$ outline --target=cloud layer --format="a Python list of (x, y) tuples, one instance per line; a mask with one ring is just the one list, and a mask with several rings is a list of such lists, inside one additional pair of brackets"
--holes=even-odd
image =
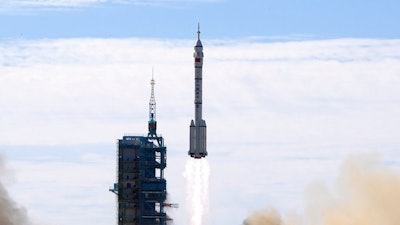
[[(210, 214), (208, 220), (212, 224), (240, 224), (253, 210), (272, 205), (280, 209), (301, 208), (302, 190), (311, 180), (318, 179), (329, 182), (337, 173), (336, 168), (349, 153), (371, 151), (381, 152), (387, 162), (398, 166), (400, 94), (400, 40), (349, 39), (334, 40), (271, 42), (203, 40), (205, 56), (204, 69), (204, 116), (208, 126), (208, 143), (210, 168)], [(19, 202), (26, 204), (29, 212), (43, 220), (49, 217), (50, 222), (63, 218), (62, 224), (86, 224), (99, 214), (104, 215), (95, 223), (102, 225), (114, 220), (113, 196), (106, 190), (114, 181), (115, 157), (115, 140), (125, 133), (146, 133), (152, 66), (156, 82), (155, 93), (157, 108), (158, 131), (164, 135), (168, 150), (168, 167), (166, 171), (171, 202), (178, 202), (182, 208), (171, 212), (176, 224), (185, 224), (184, 182), (182, 174), (187, 151), (189, 123), (193, 116), (193, 40), (129, 39), (52, 39), (31, 41), (18, 40), (0, 42), (0, 149), (10, 155), (13, 167), (18, 169), (17, 177), (23, 185), (13, 188), (10, 194)], [(51, 203), (46, 205), (38, 202), (36, 196), (41, 196)], [(97, 147), (87, 150), (92, 145), (101, 146), (102, 152)], [(48, 151), (41, 151), (47, 146), (54, 146)], [(82, 208), (89, 209), (86, 214), (80, 213)], [(50, 209), (54, 217), (47, 216)], [(63, 181), (56, 177), (67, 177)], [(55, 210), (59, 206), (64, 210)]]
[[(225, 143), (231, 137), (239, 134), (249, 142), (258, 142), (256, 134), (262, 131), (275, 141), (281, 141), (282, 132), (292, 140), (308, 139), (320, 142), (344, 142), (350, 138), (362, 141), (395, 141), (397, 128), (400, 121), (394, 116), (398, 113), (400, 97), (399, 62), (400, 42), (396, 40), (341, 39), (337, 40), (272, 43), (259, 43), (243, 42), (224, 44), (219, 41), (211, 41), (205, 44), (205, 78), (204, 103), (206, 121), (212, 125), (210, 141)], [(6, 129), (1, 130), (0, 143), (38, 144), (43, 143), (62, 144), (96, 142), (112, 139), (126, 131), (146, 132), (147, 106), (150, 88), (151, 67), (155, 67), (156, 95), (160, 124), (160, 131), (172, 136), (185, 136), (188, 122), (192, 116), (192, 50), (190, 41), (129, 39), (62, 39), (56, 40), (3, 42), (0, 46), (1, 98), (0, 104), (3, 111), (0, 119)], [(221, 118), (229, 122), (230, 129), (219, 126)], [(172, 133), (168, 133), (169, 127), (177, 123), (181, 126)], [(25, 135), (24, 141), (19, 140), (18, 135)], [(127, 128), (126, 123), (133, 125)]]

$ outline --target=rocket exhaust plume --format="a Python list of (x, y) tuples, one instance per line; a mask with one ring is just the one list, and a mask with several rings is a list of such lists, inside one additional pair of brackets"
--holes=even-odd
[(351, 157), (343, 164), (342, 169), (337, 181), (337, 190), (333, 193), (326, 187), (322, 184), (311, 186), (309, 191), (308, 202), (303, 215), (298, 215), (290, 217), (281, 217), (278, 212), (272, 209), (265, 211), (261, 211), (254, 213), (242, 223), (245, 225), (379, 225), (383, 224), (388, 225), (398, 225), (400, 222), (400, 176), (399, 172), (386, 166), (373, 155), (361, 155), (363, 156)]
[(186, 163), (185, 169), (184, 176), (186, 180), (186, 199), (190, 216), (190, 225), (203, 225), (205, 215), (207, 214), (209, 201), (208, 194), (208, 189), (210, 170), (208, 162), (206, 159), (199, 160), (197, 159), (189, 158)]
[(25, 209), (17, 204), (16, 202), (11, 199), (8, 193), (3, 184), (4, 182), (4, 178), (7, 177), (8, 173), (7, 169), (4, 162), (2, 155), (0, 153), (0, 225), (29, 225), (31, 224), (28, 219), (27, 213)]

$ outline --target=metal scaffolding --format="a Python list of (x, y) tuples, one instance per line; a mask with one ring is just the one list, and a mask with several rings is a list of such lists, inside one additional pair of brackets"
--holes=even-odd
[(164, 170), (166, 166), (166, 148), (163, 143), (163, 137), (128, 136), (124, 136), (118, 143), (118, 186), (113, 188), (118, 196), (118, 225), (166, 225), (167, 217), (164, 211), (164, 205), (166, 198), (166, 181), (164, 178)]
[(156, 104), (154, 94), (154, 78), (151, 79), (151, 95), (149, 105), (148, 136), (124, 136), (118, 141), (117, 164), (117, 179), (118, 183), (114, 184), (114, 188), (109, 190), (118, 195), (118, 225), (165, 225), (168, 219), (163, 206), (170, 206), (175, 207), (174, 204), (165, 203), (166, 197), (166, 181), (164, 178), (164, 170), (166, 167), (166, 149), (163, 138), (158, 136), (156, 130), (157, 126), (156, 115)]

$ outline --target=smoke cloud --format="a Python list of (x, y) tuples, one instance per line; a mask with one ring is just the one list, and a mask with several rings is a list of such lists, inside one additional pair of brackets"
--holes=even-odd
[(11, 199), (4, 185), (4, 180), (9, 176), (9, 172), (6, 167), (3, 156), (0, 153), (0, 225), (31, 225), (28, 218), (26, 209), (18, 205), (15, 201)]
[(303, 215), (299, 215), (283, 216), (273, 209), (254, 213), (242, 223), (245, 225), (378, 225), (382, 224), (389, 225), (395, 225), (399, 224), (400, 218), (400, 173), (384, 164), (376, 155), (363, 155), (357, 156), (349, 157), (342, 166), (334, 191), (330, 191), (325, 185), (320, 183), (311, 185), (306, 192), (307, 203)]

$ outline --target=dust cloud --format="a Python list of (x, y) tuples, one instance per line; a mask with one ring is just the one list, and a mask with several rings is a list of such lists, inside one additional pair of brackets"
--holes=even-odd
[(11, 199), (4, 185), (4, 181), (9, 175), (9, 170), (6, 168), (3, 156), (0, 153), (0, 225), (31, 225), (27, 215), (27, 211), (22, 207), (17, 204), (13, 199)]
[(375, 155), (359, 155), (357, 156), (349, 157), (342, 166), (334, 191), (330, 191), (326, 186), (320, 183), (311, 185), (306, 192), (306, 206), (304, 211), (301, 215), (283, 216), (273, 209), (256, 212), (247, 218), (243, 223), (245, 225), (383, 225), (398, 225), (400, 222), (400, 173), (394, 169), (386, 165)]

